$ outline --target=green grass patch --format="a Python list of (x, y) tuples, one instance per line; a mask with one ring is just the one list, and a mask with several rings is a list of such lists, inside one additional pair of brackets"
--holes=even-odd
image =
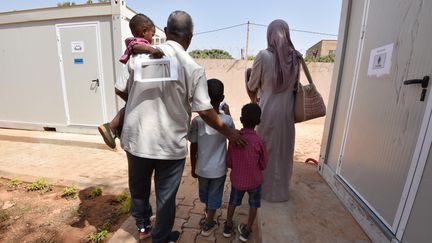
[(124, 191), (118, 195), (117, 196), (116, 198), (119, 203), (120, 201), (120, 203), (124, 201), (128, 198), (130, 198), (129, 192), (128, 191)]
[(73, 184), (72, 186), (68, 186), (64, 188), (62, 193), (61, 197), (75, 197), (77, 193), (77, 189)]
[(106, 238), (108, 234), (108, 230), (98, 230), (97, 232), (93, 232), (88, 235), (87, 236), (86, 238), (88, 242), (100, 242)]
[(10, 187), (17, 187), (23, 182), (16, 177), (14, 177), (10, 179), (9, 184)]
[(90, 193), (90, 198), (93, 199), (102, 195), (103, 189), (100, 187), (96, 187), (92, 189)]
[(27, 186), (27, 190), (30, 191), (41, 191), (39, 190), (49, 191), (51, 189), (49, 184), (47, 183), (45, 179), (41, 177), (34, 182)]
[(131, 199), (129, 193), (126, 191), (123, 192), (117, 196), (117, 199), (120, 204), (120, 208), (118, 209), (118, 213), (121, 214), (128, 214), (130, 211)]
[(107, 220), (97, 231), (97, 232), (90, 233), (87, 237), (87, 241), (90, 242), (99, 242), (103, 240), (107, 237), (108, 234), (112, 224), (110, 220)]
[(5, 210), (1, 210), (3, 211), (0, 211), (0, 222), (2, 222), (8, 220), (10, 217), (9, 212), (8, 214)]

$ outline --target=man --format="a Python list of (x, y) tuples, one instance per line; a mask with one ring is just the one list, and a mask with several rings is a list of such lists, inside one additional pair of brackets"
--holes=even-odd
[[(140, 239), (150, 236), (150, 218), (152, 211), (149, 201), (152, 174), (155, 170), (154, 178), (157, 204), (157, 216), (154, 228), (151, 232), (152, 242), (175, 242), (179, 236), (178, 231), (171, 232), (175, 217), (175, 201), (183, 170), (187, 153), (187, 135), (192, 111), (197, 112), (207, 123), (225, 136), (232, 142), (241, 146), (244, 142), (237, 130), (228, 127), (221, 121), (210, 103), (204, 69), (195, 62), (186, 51), (192, 41), (193, 25), (190, 15), (183, 11), (175, 11), (169, 16), (165, 30), (167, 42), (159, 46), (166, 56), (174, 58), (177, 66), (176, 75), (176, 80), (149, 82), (137, 81), (142, 77), (141, 72), (145, 65), (138, 65), (143, 59), (144, 55), (137, 55), (131, 58), (127, 64), (128, 72), (127, 84), (123, 87), (115, 86), (123, 91), (129, 92), (121, 141), (128, 158), (129, 184), (131, 196), (131, 212), (136, 220), (136, 224), (140, 232)], [(145, 73), (148, 78), (154, 74)]]

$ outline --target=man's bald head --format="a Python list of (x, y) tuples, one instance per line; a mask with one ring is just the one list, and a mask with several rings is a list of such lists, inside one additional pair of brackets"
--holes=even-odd
[(184, 11), (178, 10), (173, 12), (172, 12), (168, 18), (167, 25), (167, 30), (172, 34), (177, 36), (178, 37), (184, 37), (188, 35), (193, 33), (193, 24), (191, 16), (187, 13)]

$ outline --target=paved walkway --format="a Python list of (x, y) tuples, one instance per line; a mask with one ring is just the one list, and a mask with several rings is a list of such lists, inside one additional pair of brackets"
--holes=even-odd
[[(127, 188), (127, 166), (125, 154), (122, 150), (114, 151), (107, 148), (104, 144), (100, 136), (4, 129), (0, 129), (0, 176), (9, 178), (18, 176), (22, 180), (31, 181), (38, 177), (44, 177), (53, 183), (64, 185), (74, 184), (81, 187), (101, 185), (108, 190), (115, 192), (121, 191)], [(320, 176), (313, 165), (295, 162), (292, 186), (292, 199), (285, 203), (269, 203), (263, 202), (263, 207), (259, 211), (259, 218), (253, 230), (253, 238), (248, 242), (305, 242), (309, 243), (318, 242), (371, 242)], [(229, 191), (229, 183), (226, 184), (223, 207), (217, 214), (217, 218), (221, 225), (215, 233), (208, 237), (199, 236), (199, 222), (203, 215), (203, 204), (199, 202), (197, 194), (197, 181), (190, 176), (189, 161), (187, 163), (177, 197), (177, 208), (176, 219), (174, 228), (182, 232), (179, 242), (183, 243), (198, 242), (239, 242), (237, 235), (228, 239), (222, 236), (222, 225), (225, 220)], [(132, 243), (137, 242), (133, 219), (129, 218), (116, 233), (110, 242), (117, 243)], [(247, 203), (236, 211), (235, 223), (247, 221)], [(154, 194), (151, 198), (151, 203), (155, 206)]]

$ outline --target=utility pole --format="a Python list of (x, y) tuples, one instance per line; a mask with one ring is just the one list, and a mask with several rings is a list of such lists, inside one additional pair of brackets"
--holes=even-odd
[(246, 42), (245, 55), (244, 59), (245, 57), (245, 71), (247, 68), (248, 56), (249, 40), (250, 25), (250, 21), (248, 21), (247, 24), (247, 29)]

